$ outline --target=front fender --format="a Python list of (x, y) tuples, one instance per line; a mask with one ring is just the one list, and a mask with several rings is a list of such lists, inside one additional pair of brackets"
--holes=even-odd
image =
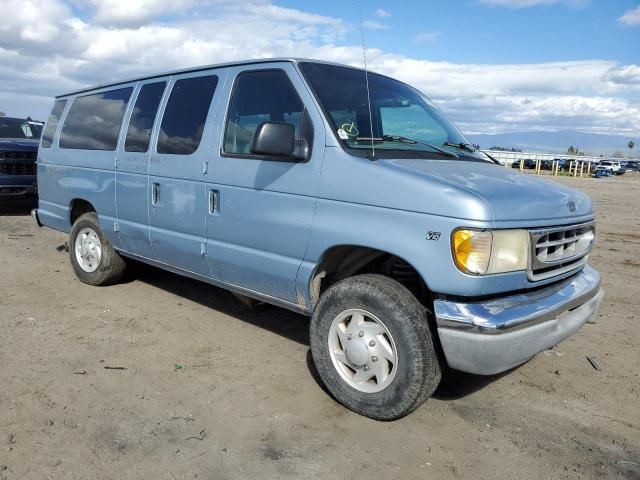
[[(472, 221), (373, 206), (323, 199), (319, 199), (315, 217), (311, 229), (308, 249), (297, 276), (296, 285), (299, 302), (304, 301), (310, 311), (313, 307), (312, 282), (314, 274), (326, 252), (335, 247), (346, 245), (368, 247), (400, 257), (415, 268), (427, 286), (432, 292), (463, 296), (476, 296), (484, 294), (486, 278), (467, 275), (459, 271), (453, 263), (450, 246), (450, 237), (453, 230), (461, 226), (484, 228), (488, 226), (485, 222)], [(441, 235), (429, 235), (430, 231)]]

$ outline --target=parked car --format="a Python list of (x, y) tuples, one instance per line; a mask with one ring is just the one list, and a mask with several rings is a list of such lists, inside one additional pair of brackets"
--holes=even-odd
[[(43, 134), (38, 164), (40, 203), (32, 215), (38, 224), (69, 233), (70, 261), (79, 280), (92, 285), (108, 285), (120, 280), (128, 259), (137, 260), (310, 316), (310, 347), (317, 372), (331, 394), (350, 409), (378, 420), (396, 419), (411, 412), (436, 390), (444, 366), (486, 376), (509, 370), (573, 334), (597, 313), (603, 297), (599, 274), (586, 263), (595, 238), (595, 216), (591, 200), (585, 193), (500, 167), (477, 151), (443, 113), (418, 91), (395, 79), (354, 68), (309, 60), (268, 59), (189, 69), (73, 92), (57, 98)], [(274, 364), (283, 369), (289, 359), (277, 359)]]
[(589, 171), (589, 164), (591, 171), (598, 165), (598, 161), (591, 159), (586, 159), (578, 157), (579, 158), (574, 158), (562, 159), (563, 161), (562, 165), (560, 169), (564, 171), (568, 171), (572, 168), (576, 168), (580, 169), (582, 165), (583, 174)]
[(591, 170), (592, 170), (597, 167), (600, 163), (600, 161), (596, 160), (590, 160), (586, 163), (591, 165)]
[(570, 160), (561, 158), (557, 158), (553, 160), (557, 165), (558, 171), (568, 171), (570, 166)]
[(42, 131), (42, 123), (18, 118), (6, 117), (0, 117), (0, 196), (17, 196), (36, 193), (36, 163), (39, 139)]
[(591, 176), (597, 178), (605, 177), (609, 177), (614, 175), (613, 169), (611, 166), (603, 165), (598, 165), (597, 167), (592, 170), (592, 172)]
[(599, 167), (603, 167), (611, 170), (611, 172), (615, 175), (623, 175), (626, 171), (622, 166), (620, 161), (606, 160), (604, 160), (599, 163)]
[(533, 169), (537, 166), (535, 160), (527, 159), (516, 159), (512, 164), (512, 168), (520, 168), (520, 163), (523, 162), (523, 168), (528, 169)]
[(541, 170), (552, 170), (553, 165), (553, 161), (551, 160), (541, 160), (540, 162), (540, 166)]
[(627, 171), (631, 171), (640, 172), (640, 161), (632, 160), (628, 161), (627, 162), (625, 168)]

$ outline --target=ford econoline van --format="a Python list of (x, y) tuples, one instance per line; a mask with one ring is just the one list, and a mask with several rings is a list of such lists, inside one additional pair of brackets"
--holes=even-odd
[(568, 337), (596, 314), (603, 298), (599, 274), (586, 263), (595, 239), (594, 212), (590, 198), (583, 193), (500, 166), (476, 149), (427, 97), (402, 81), (354, 68), (313, 60), (271, 59), (215, 65), (156, 75), (69, 93), (56, 99), (42, 137), (38, 158), (39, 204), (33, 215), (37, 223), (70, 234), (70, 261), (79, 280), (92, 285), (110, 285), (120, 279), (130, 258), (228, 289), (233, 293), (310, 315), (310, 345), (315, 366), (328, 391), (348, 408), (375, 419), (392, 420), (410, 413), (436, 390), (444, 366), (485, 376), (511, 369)]

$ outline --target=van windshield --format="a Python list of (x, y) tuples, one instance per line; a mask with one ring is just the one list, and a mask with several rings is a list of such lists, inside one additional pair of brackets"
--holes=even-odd
[[(379, 158), (431, 158), (438, 159), (456, 157), (467, 159), (486, 161), (470, 144), (464, 136), (431, 101), (415, 89), (399, 81), (377, 74), (368, 73), (369, 94), (367, 91), (367, 81), (364, 70), (334, 65), (305, 62), (300, 64), (300, 68), (315, 94), (341, 143), (350, 153), (361, 156), (369, 156), (373, 146)], [(369, 98), (372, 106), (369, 112)]]

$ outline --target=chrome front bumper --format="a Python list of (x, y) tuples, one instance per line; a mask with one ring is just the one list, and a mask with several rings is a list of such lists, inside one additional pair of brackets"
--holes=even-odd
[(536, 354), (559, 343), (573, 334), (586, 322), (597, 317), (604, 293), (600, 286), (600, 277), (597, 271), (586, 265), (581, 272), (559, 283), (533, 291), (480, 302), (461, 303), (447, 300), (435, 300), (434, 306), (438, 332), (447, 362), (451, 368), (475, 374), (491, 375), (507, 370), (525, 362)]

